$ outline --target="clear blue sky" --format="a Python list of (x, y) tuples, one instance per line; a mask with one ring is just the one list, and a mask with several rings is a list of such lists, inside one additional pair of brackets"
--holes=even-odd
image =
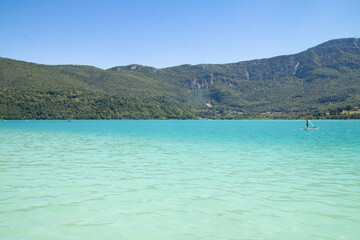
[(297, 1), (257, 0), (112, 0), (0, 0), (0, 56), (20, 60), (44, 64), (70, 64), (91, 65), (105, 69), (115, 66), (131, 64), (135, 63), (160, 68), (184, 64), (217, 63), (227, 63), (297, 53), (331, 39), (360, 36), (360, 0), (301, 0)]

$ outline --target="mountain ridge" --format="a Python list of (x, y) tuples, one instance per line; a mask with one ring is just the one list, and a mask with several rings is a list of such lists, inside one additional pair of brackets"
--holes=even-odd
[(135, 63), (126, 65), (119, 65), (105, 69), (93, 65), (73, 64), (48, 64), (36, 63), (28, 61), (18, 59), (14, 59), (5, 57), (0, 57), (0, 58), (10, 60), (26, 63), (47, 66), (69, 66), (88, 67), (92, 67), (101, 70), (113, 70), (116, 68), (124, 68), (121, 70), (125, 70), (129, 67), (136, 66), (147, 68), (152, 68), (158, 70), (173, 68), (184, 66), (188, 66), (219, 65), (223, 65), (236, 64), (246, 62), (250, 62), (263, 60), (275, 58), (280, 57), (296, 55), (309, 50), (314, 49), (324, 49), (329, 48), (329, 44), (332, 47), (337, 46), (335, 47), (354, 46), (360, 48), (360, 38), (342, 38), (338, 39), (333, 39), (309, 48), (303, 51), (297, 53), (289, 54), (284, 54), (271, 57), (258, 58), (236, 62), (222, 63), (210, 63), (188, 64), (183, 64), (172, 66), (162, 68), (158, 68), (151, 66), (144, 65)]
[[(253, 59), (236, 62), (224, 63), (210, 63), (188, 64), (184, 64), (172, 66), (161, 68), (157, 68), (152, 66), (148, 66), (134, 63), (135, 64), (121, 65), (112, 67), (104, 70), (111, 70), (115, 68), (125, 68), (133, 66), (138, 66), (148, 68), (153, 68), (159, 70), (160, 70), (179, 67), (184, 66), (193, 66), (214, 65), (225, 65), (242, 63), (247, 62), (254, 62), (273, 58), (291, 56), (299, 54), (309, 50), (318, 49), (325, 49), (335, 47), (353, 46), (359, 47), (360, 45), (360, 38), (341, 38), (339, 39), (335, 39), (324, 42), (300, 52), (291, 54), (284, 54), (271, 57)], [(126, 69), (121, 69), (124, 70)]]
[(44, 65), (9, 59), (0, 58), (0, 88), (40, 92), (54, 91), (61, 92), (71, 91), (94, 92), (104, 97), (110, 94), (119, 97), (146, 99), (150, 102), (158, 97), (164, 97), (175, 106), (193, 110), (192, 115), (211, 118), (219, 116), (229, 116), (236, 112), (256, 116), (265, 112), (279, 112), (289, 115), (296, 113), (312, 111), (330, 107), (330, 105), (353, 104), (360, 100), (360, 51), (358, 38), (346, 38), (328, 41), (298, 53), (290, 55), (282, 55), (270, 58), (258, 59), (225, 64), (201, 64), (193, 65), (187, 64), (159, 69), (151, 67), (134, 64), (113, 67), (105, 70), (91, 66), (81, 65)]

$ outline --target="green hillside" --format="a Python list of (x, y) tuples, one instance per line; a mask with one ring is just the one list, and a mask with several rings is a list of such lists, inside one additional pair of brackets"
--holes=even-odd
[(50, 66), (0, 58), (0, 118), (39, 118), (44, 119), (73, 118), (110, 119), (133, 118), (137, 119), (162, 118), (195, 118), (199, 117), (239, 119), (253, 117), (261, 118), (265, 116), (272, 118), (295, 118), (319, 111), (345, 106), (349, 104), (355, 105), (360, 102), (360, 42), (358, 38), (332, 40), (297, 54), (228, 64), (183, 65), (169, 68), (159, 69), (138, 65), (120, 66), (105, 70), (89, 66), (64, 65), (60, 66)]

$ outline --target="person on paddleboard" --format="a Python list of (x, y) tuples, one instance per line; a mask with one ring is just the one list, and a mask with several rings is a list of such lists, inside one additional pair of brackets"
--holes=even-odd
[(310, 120), (309, 119), (308, 117), (306, 120), (306, 128), (308, 128), (309, 123), (312, 124)]

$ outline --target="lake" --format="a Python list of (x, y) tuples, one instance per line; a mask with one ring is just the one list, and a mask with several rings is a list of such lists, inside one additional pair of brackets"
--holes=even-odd
[(292, 240), (315, 239), (360, 239), (360, 121), (312, 121), (319, 130), (301, 131), (306, 121), (195, 121), (110, 120), (36, 121), (8, 121), (0, 123), (0, 238), (9, 240), (28, 239), (44, 240), (53, 239), (65, 240), (118, 239), (134, 240), (197, 239)]

